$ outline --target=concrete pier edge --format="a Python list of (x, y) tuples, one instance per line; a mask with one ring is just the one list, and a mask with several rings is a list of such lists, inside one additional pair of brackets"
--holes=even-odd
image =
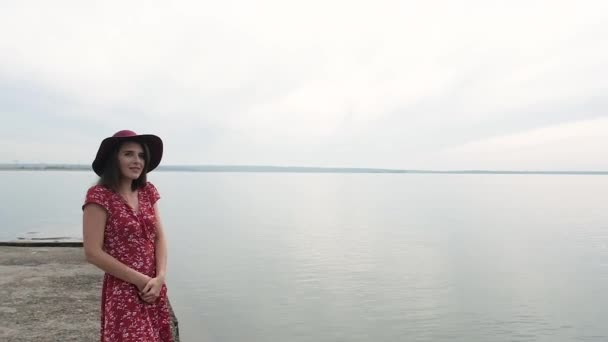
[(23, 247), (83, 247), (83, 241), (60, 241), (52, 240), (54, 241), (34, 240), (11, 240), (1, 241), (0, 239), (0, 246)]
[[(36, 240), (20, 239), (18, 240), (6, 240), (4, 241), (0, 240), (0, 247), (6, 246), (7, 247), (29, 247), (27, 248), (36, 247), (66, 247), (83, 248), (83, 241), (74, 241), (70, 239), (66, 240), (60, 240), (46, 239)], [(171, 328), (174, 339), (174, 342), (180, 342), (179, 333), (179, 325), (178, 320), (175, 314), (170, 302), (168, 302), (168, 306), (171, 319)]]

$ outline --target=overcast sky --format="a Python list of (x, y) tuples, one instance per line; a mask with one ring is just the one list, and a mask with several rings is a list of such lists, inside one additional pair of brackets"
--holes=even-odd
[(101, 140), (121, 129), (158, 134), (165, 142), (164, 164), (219, 164), (407, 168), (411, 169), (608, 170), (608, 1), (427, 1), (328, 1), (139, 1), (56, 1), (0, 1), (0, 162), (40, 162), (91, 163)]

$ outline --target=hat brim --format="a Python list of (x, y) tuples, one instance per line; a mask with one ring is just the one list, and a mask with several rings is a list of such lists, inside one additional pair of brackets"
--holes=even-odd
[(131, 141), (143, 143), (147, 145), (150, 152), (148, 166), (146, 172), (147, 173), (155, 169), (160, 164), (163, 153), (163, 142), (158, 136), (149, 134), (141, 134), (143, 135), (138, 135), (126, 137), (108, 137), (102, 141), (99, 148), (95, 159), (92, 164), (93, 171), (99, 176), (102, 176), (107, 159), (117, 144), (127, 141)]

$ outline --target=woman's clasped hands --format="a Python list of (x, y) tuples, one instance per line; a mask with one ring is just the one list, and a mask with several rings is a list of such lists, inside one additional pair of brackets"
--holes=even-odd
[(161, 290), (164, 283), (164, 277), (156, 277), (154, 278), (150, 278), (147, 282), (144, 287), (139, 289), (139, 295), (142, 300), (149, 304), (153, 304), (160, 295)]

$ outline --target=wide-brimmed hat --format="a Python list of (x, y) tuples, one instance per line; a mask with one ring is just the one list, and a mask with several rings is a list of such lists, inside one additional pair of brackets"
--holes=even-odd
[(157, 135), (145, 134), (139, 135), (132, 131), (128, 130), (122, 130), (109, 137), (104, 139), (101, 143), (95, 159), (92, 164), (92, 167), (95, 173), (100, 176), (103, 174), (105, 164), (112, 151), (116, 148), (117, 145), (125, 141), (131, 141), (143, 143), (147, 145), (150, 153), (148, 165), (146, 172), (150, 172), (158, 166), (162, 158), (163, 150), (163, 142)]

